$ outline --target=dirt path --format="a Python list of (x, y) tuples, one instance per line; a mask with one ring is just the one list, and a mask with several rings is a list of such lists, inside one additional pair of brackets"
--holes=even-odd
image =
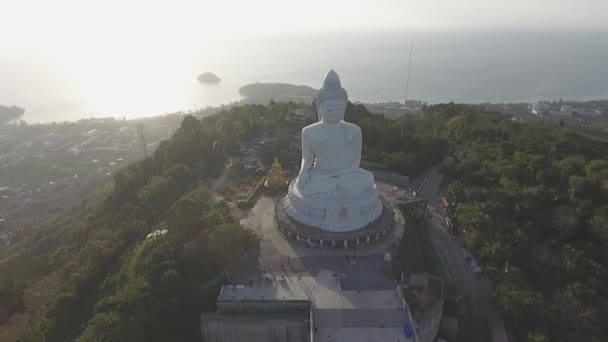
[(221, 175), (212, 181), (212, 183), (209, 189), (213, 194), (214, 192), (214, 197), (218, 197), (217, 192), (223, 185), (227, 177), (231, 167), (233, 164), (231, 160), (229, 160), (227, 164), (225, 164), (224, 170), (223, 170)]

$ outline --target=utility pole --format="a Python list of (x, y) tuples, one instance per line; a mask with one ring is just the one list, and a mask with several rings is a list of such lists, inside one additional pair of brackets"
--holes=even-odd
[[(410, 54), (408, 63), (408, 67), (406, 85), (405, 97), (404, 102), (404, 106), (408, 105), (407, 104), (409, 93), (410, 75), (411, 71), (411, 67), (413, 51), (413, 46), (414, 42), (412, 41), (411, 40), (410, 50)], [(404, 135), (404, 130), (402, 126), (400, 136), (402, 139)]]
[(554, 155), (555, 156), (557, 141), (556, 143), (556, 138), (557, 132), (554, 132), (553, 138), (551, 143), (549, 151), (548, 156), (549, 159), (553, 159)]

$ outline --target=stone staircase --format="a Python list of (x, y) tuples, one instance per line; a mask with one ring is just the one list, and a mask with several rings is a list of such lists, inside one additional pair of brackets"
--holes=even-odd
[(408, 320), (406, 311), (397, 309), (314, 309), (313, 314), (313, 327), (381, 327), (402, 327)]

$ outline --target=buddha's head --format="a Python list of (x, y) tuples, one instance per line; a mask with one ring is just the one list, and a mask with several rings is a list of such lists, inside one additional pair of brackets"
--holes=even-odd
[(343, 120), (346, 107), (348, 100), (347, 93), (341, 86), (339, 77), (335, 71), (330, 70), (325, 77), (322, 89), (320, 89), (316, 99), (317, 109), (319, 113), (319, 120), (331, 123), (338, 122)]

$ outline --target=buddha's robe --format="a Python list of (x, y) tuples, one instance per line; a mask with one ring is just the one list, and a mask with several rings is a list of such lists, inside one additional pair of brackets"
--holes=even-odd
[(374, 187), (374, 177), (372, 173), (359, 167), (361, 158), (362, 138), (361, 129), (356, 125), (342, 121), (334, 124), (330, 124), (319, 122), (305, 128), (302, 133), (302, 142), (303, 158), (313, 156), (315, 164), (307, 171), (309, 179), (306, 185), (302, 185), (298, 179), (298, 190), (304, 196), (310, 195), (317, 196), (338, 196), (356, 194), (369, 190)]

